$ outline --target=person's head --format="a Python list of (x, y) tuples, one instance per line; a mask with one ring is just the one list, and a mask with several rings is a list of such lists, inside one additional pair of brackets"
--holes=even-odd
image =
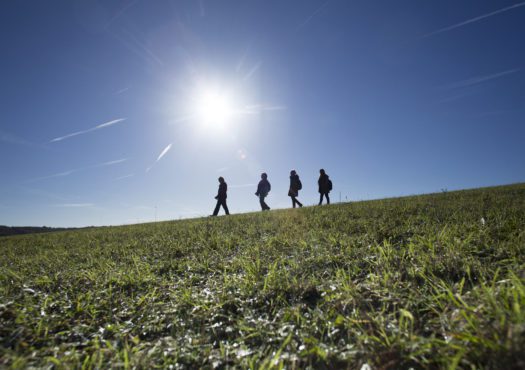
[(296, 171), (294, 170), (293, 169), (290, 173), (291, 176), (295, 176), (296, 175)]
[(262, 173), (261, 176), (262, 179), (267, 179), (267, 174), (266, 173)]
[(324, 169), (320, 169), (320, 171), (319, 171), (321, 175), (325, 175), (326, 174)]
[(224, 183), (224, 181), (225, 181), (223, 177), (222, 176), (218, 178), (219, 183)]

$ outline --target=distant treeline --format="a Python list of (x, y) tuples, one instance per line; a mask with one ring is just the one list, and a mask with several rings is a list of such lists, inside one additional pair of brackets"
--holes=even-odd
[(44, 227), (14, 227), (4, 226), (0, 225), (0, 237), (4, 236), (25, 234), (42, 233), (70, 230), (74, 228), (55, 228), (43, 226)]

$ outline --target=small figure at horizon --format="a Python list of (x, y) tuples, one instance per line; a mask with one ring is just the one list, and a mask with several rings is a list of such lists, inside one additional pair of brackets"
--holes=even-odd
[(320, 176), (318, 180), (319, 189), (320, 197), (319, 205), (322, 205), (323, 197), (326, 197), (327, 204), (330, 204), (329, 192), (332, 190), (332, 183), (325, 171), (324, 169), (320, 169)]
[(266, 204), (264, 200), (266, 196), (267, 196), (271, 189), (271, 185), (267, 179), (267, 174), (262, 172), (261, 176), (261, 180), (258, 185), (256, 194), (255, 195), (259, 197), (260, 204), (262, 209), (262, 211), (269, 210), (270, 210), (270, 207)]
[(229, 216), (229, 211), (226, 203), (227, 195), (227, 184), (222, 176), (218, 178), (219, 183), (220, 183), (217, 196), (215, 196), (215, 199), (217, 199), (217, 203), (212, 216), (217, 216), (219, 212), (221, 206), (222, 206), (227, 216), (228, 214)]
[(296, 208), (296, 204), (300, 206), (298, 207), (303, 207), (303, 204), (297, 199), (299, 191), (300, 190), (302, 189), (302, 184), (295, 170), (290, 171), (290, 185), (288, 195), (289, 196), (291, 197), (292, 201), (293, 208)]

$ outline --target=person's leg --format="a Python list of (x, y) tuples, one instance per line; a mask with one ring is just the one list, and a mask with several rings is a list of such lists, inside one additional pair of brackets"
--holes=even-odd
[(319, 204), (317, 205), (322, 205), (323, 197), (323, 193), (320, 193), (320, 197)]
[(296, 197), (295, 199), (296, 203), (300, 206), (298, 207), (303, 207), (303, 205)]
[(221, 205), (221, 201), (219, 200), (217, 200), (217, 203), (213, 213), (213, 216), (217, 216)]
[(296, 208), (296, 200), (295, 196), (291, 196), (292, 202), (293, 209), (294, 208)]
[(225, 211), (226, 215), (229, 215), (229, 211), (227, 205), (226, 200), (227, 199), (223, 200), (222, 205)]
[(259, 197), (261, 209), (264, 211), (265, 209), (265, 205), (264, 198), (261, 194)]
[(265, 210), (270, 210), (270, 208), (265, 202), (265, 196), (261, 196), (261, 205), (264, 211)]
[(324, 195), (326, 196), (327, 203), (329, 206), (330, 202), (329, 193), (328, 192)]

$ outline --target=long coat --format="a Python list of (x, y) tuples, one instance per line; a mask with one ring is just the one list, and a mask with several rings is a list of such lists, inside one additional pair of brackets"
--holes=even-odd
[(329, 185), (329, 176), (325, 174), (320, 176), (318, 181), (319, 189), (319, 193), (323, 194), (328, 193), (330, 192)]
[(226, 182), (222, 182), (219, 186), (218, 193), (216, 199), (221, 200), (225, 200), (227, 197), (227, 184)]
[(288, 194), (288, 196), (292, 196), (297, 197), (298, 195), (299, 190), (300, 186), (300, 180), (298, 175), (294, 175), (290, 176), (290, 186)]

